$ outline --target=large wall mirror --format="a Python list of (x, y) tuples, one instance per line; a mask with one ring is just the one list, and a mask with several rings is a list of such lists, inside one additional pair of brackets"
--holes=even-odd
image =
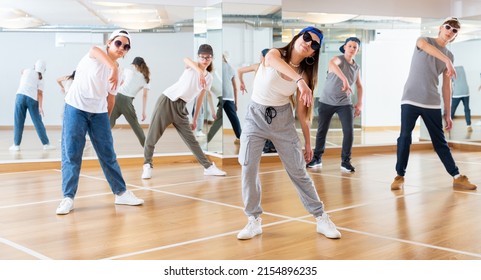
[[(0, 87), (2, 95), (0, 122), (0, 162), (12, 162), (46, 160), (58, 160), (60, 156), (60, 140), (64, 97), (56, 81), (59, 77), (71, 74), (79, 61), (88, 51), (91, 45), (104, 45), (109, 34), (115, 29), (122, 27), (130, 31), (132, 35), (132, 48), (126, 56), (118, 61), (122, 67), (129, 67), (136, 56), (143, 57), (150, 69), (151, 75), (150, 90), (147, 103), (147, 119), (140, 122), (146, 132), (157, 99), (162, 91), (174, 83), (180, 76), (184, 68), (183, 58), (187, 56), (197, 58), (193, 54), (194, 37), (193, 28), (194, 6), (145, 5), (135, 4), (68, 0), (64, 1), (47, 0), (35, 1), (4, 1), (0, 5), (0, 40), (2, 44), (0, 59), (5, 66), (0, 70), (0, 74), (3, 78)], [(9, 147), (13, 142), (14, 104), (21, 71), (26, 68), (32, 68), (37, 59), (44, 59), (46, 63), (43, 109), (44, 113), (43, 119), (51, 144), (57, 146), (56, 150), (44, 151), (29, 116), (27, 116), (20, 152), (9, 152)], [(119, 117), (113, 131), (115, 148), (119, 157), (143, 154), (143, 150), (124, 117)], [(156, 145), (156, 154), (190, 152), (175, 132), (172, 136), (164, 135)], [(140, 92), (134, 102), (139, 119), (142, 111), (142, 95)], [(88, 142), (84, 152), (84, 157), (94, 157), (95, 153)]]
[[(358, 15), (354, 14), (339, 14), (290, 12), (283, 9), (283, 38), (286, 43), (303, 28), (310, 25), (315, 26), (322, 30), (324, 35), (324, 43), (321, 49), (318, 82), (317, 88), (314, 93), (315, 99), (311, 130), (312, 144), (314, 145), (317, 128), (318, 112), (318, 99), (323, 92), (329, 61), (332, 57), (342, 55), (339, 49), (347, 37), (358, 37), (361, 41), (361, 48), (355, 59), (361, 68), (361, 75), (364, 92), (362, 112), (361, 116), (354, 119), (354, 145), (382, 145), (395, 143), (399, 132), (400, 100), (404, 83), (410, 64), (410, 59), (415, 41), (420, 34), (421, 18)], [(342, 130), (337, 115), (333, 116), (330, 126), (325, 147), (339, 147), (342, 143)], [(355, 105), (357, 101), (356, 86), (352, 85), (353, 92), (352, 101)]]

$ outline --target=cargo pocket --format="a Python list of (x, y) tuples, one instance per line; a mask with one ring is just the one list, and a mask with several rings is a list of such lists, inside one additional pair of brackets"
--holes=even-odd
[(249, 156), (248, 158), (248, 153), (250, 145), (250, 138), (245, 136), (241, 135), (241, 139), (243, 137), (245, 137), (245, 141), (240, 140), (242, 144), (241, 144), (238, 157), (238, 161), (240, 165), (246, 166), (248, 164)]

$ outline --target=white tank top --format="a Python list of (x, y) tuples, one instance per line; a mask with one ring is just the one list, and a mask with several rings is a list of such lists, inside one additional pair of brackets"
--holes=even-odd
[(254, 81), (253, 89), (252, 100), (257, 103), (266, 106), (281, 106), (290, 103), (289, 97), (293, 95), (296, 92), (297, 86), (295, 81), (289, 81), (282, 78), (278, 72), (274, 68), (270, 67), (266, 67), (261, 63), (256, 73)]

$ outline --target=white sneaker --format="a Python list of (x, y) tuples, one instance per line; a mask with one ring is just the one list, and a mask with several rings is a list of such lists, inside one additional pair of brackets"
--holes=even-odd
[(226, 172), (221, 170), (217, 168), (214, 162), (212, 162), (212, 164), (209, 168), (205, 169), (204, 170), (204, 175), (213, 176), (225, 176), (226, 174)]
[(198, 130), (197, 132), (196, 130), (195, 136), (198, 137), (205, 137), (206, 136), (203, 132), (202, 130)]
[(320, 233), (324, 235), (328, 238), (336, 239), (341, 238), (341, 233), (337, 230), (335, 225), (330, 219), (328, 213), (324, 213), (320, 216), (316, 217), (317, 223), (317, 232)]
[(142, 199), (137, 198), (130, 190), (126, 190), (122, 195), (115, 195), (115, 204), (124, 205), (132, 205), (132, 206), (136, 205), (140, 205), (144, 203), (144, 200)]
[(45, 144), (47, 145), (43, 145), (43, 149), (46, 150), (55, 150), (56, 148), (56, 147), (50, 144)]
[(262, 234), (262, 230), (261, 223), (262, 219), (260, 217), (256, 218), (253, 216), (249, 216), (247, 225), (238, 233), (237, 238), (241, 240), (245, 240), (250, 239), (258, 235)]
[(152, 175), (152, 168), (150, 164), (148, 163), (147, 163), (143, 165), (143, 170), (142, 177), (140, 178), (145, 179), (151, 179)]
[(73, 208), (74, 204), (73, 199), (69, 197), (65, 197), (60, 203), (56, 210), (56, 214), (60, 215), (64, 215), (69, 213)]
[(13, 145), (9, 147), (9, 150), (12, 151), (19, 151), (20, 150), (20, 146), (18, 145), (13, 144)]

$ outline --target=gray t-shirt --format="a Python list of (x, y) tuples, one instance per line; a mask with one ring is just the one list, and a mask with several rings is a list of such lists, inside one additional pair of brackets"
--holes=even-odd
[(233, 89), (232, 78), (235, 77), (235, 72), (233, 68), (228, 63), (224, 62), (222, 64), (222, 77), (223, 81), (222, 86), (223, 90), (222, 94), (224, 100), (229, 100), (234, 101), (234, 93)]
[(452, 97), (455, 98), (459, 98), (469, 96), (469, 89), (468, 85), (465, 71), (463, 66), (457, 66), (455, 67), (456, 73), (456, 78), (453, 78), (453, 85), (452, 83), (453, 88)]
[[(323, 92), (320, 97), (320, 102), (333, 106), (337, 106), (352, 105), (352, 101), (351, 96), (342, 91), (342, 80), (333, 72), (328, 72)], [(360, 68), (358, 64), (354, 60), (352, 64), (348, 63), (343, 55), (338, 56), (341, 62), (338, 66), (347, 78), (348, 82), (351, 87), (357, 79)]]
[[(401, 104), (411, 104), (419, 107), (436, 109), (441, 108), (441, 97), (438, 91), (439, 77), (444, 71), (446, 67), (445, 63), (435, 57), (428, 54), (416, 46), (413, 55), (409, 75), (404, 88), (404, 92), (401, 100)], [(445, 47), (442, 47), (437, 44), (434, 38), (427, 37), (423, 37), (430, 44), (438, 49), (452, 61), (454, 60), (453, 54)]]

